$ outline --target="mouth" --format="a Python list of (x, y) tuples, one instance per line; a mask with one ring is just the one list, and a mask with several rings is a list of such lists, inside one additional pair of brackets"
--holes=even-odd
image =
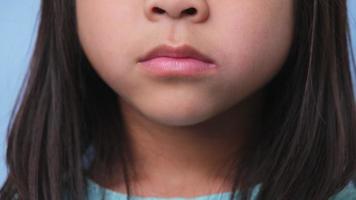
[(139, 62), (143, 62), (152, 59), (159, 57), (183, 58), (189, 58), (199, 60), (203, 62), (210, 63), (214, 63), (213, 59), (210, 58), (189, 45), (184, 45), (176, 47), (171, 46), (167, 45), (159, 45), (152, 50), (150, 51), (139, 59)]
[(160, 45), (150, 51), (139, 59), (139, 62), (144, 70), (152, 75), (160, 77), (169, 77), (176, 76), (174, 77), (182, 76), (186, 77), (201, 76), (211, 74), (216, 70), (217, 66), (214, 61), (214, 60), (205, 55), (194, 48), (188, 45), (184, 45), (176, 47), (165, 45)]

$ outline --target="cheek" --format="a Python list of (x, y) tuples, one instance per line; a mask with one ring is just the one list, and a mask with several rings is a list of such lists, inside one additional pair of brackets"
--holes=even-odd
[[(77, 0), (77, 15), (79, 39), (87, 57), (91, 61), (92, 66), (105, 81), (110, 83), (114, 81), (123, 78), (130, 72), (131, 68), (121, 66), (126, 66), (133, 65), (134, 61), (133, 55), (135, 54), (134, 50), (140, 48), (134, 46), (139, 34), (132, 34), (139, 31), (136, 21), (139, 17), (136, 15), (132, 14), (132, 12), (126, 4), (119, 1), (107, 0), (102, 0), (98, 1), (94, 0)], [(134, 3), (130, 3), (130, 7), (132, 7)]]
[[(223, 39), (221, 49), (222, 65), (227, 66), (224, 72), (224, 76), (234, 82), (234, 87), (241, 91), (250, 92), (266, 84), (280, 69), (283, 65), (288, 54), (292, 40), (293, 26), (292, 5), (291, 1), (284, 1), (276, 5), (272, 4), (264, 5), (260, 2), (260, 6), (253, 5), (255, 1), (251, 1), (251, 4), (247, 4), (237, 12), (231, 12), (231, 17), (226, 22), (230, 26), (226, 26), (223, 32), (220, 32), (220, 38)], [(263, 9), (255, 9), (257, 8), (265, 8)]]

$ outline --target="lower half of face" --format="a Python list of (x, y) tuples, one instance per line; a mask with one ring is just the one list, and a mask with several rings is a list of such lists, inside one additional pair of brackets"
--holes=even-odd
[[(77, 0), (77, 14), (79, 39), (86, 55), (97, 73), (118, 95), (121, 100), (130, 105), (151, 120), (168, 125), (190, 125), (204, 121), (236, 105), (265, 85), (276, 75), (283, 65), (290, 49), (293, 29), (292, 0), (271, 0), (267, 1), (253, 0), (196, 0), (189, 6), (196, 7), (197, 13), (204, 12), (205, 18), (198, 19), (188, 15), (177, 18), (172, 18), (183, 6), (179, 2), (190, 4), (185, 1), (174, 1), (158, 0), (154, 1), (136, 0)], [(184, 77), (159, 77), (146, 72), (138, 61), (143, 55), (156, 46), (161, 44), (190, 45), (214, 60), (217, 70), (212, 73), (202, 77), (194, 76), (190, 78)], [(153, 3), (163, 9), (167, 9), (166, 14), (150, 13), (149, 6)]]

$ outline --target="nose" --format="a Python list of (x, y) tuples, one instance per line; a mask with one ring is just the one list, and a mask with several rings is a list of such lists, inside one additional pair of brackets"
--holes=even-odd
[(156, 21), (163, 17), (169, 17), (175, 19), (179, 19), (183, 17), (188, 17), (191, 21), (196, 23), (206, 21), (209, 16), (209, 7), (206, 0), (147, 0), (145, 3), (145, 9), (144, 7), (146, 17), (152, 21)]

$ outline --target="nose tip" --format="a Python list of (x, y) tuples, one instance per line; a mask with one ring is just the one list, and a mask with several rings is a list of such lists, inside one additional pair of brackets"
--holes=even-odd
[(208, 18), (209, 14), (209, 9), (206, 0), (147, 0), (146, 2), (145, 13), (148, 18), (153, 21), (157, 21), (161, 16), (167, 16), (174, 19), (178, 19), (183, 17), (187, 17), (194, 22), (200, 22), (204, 21)]

